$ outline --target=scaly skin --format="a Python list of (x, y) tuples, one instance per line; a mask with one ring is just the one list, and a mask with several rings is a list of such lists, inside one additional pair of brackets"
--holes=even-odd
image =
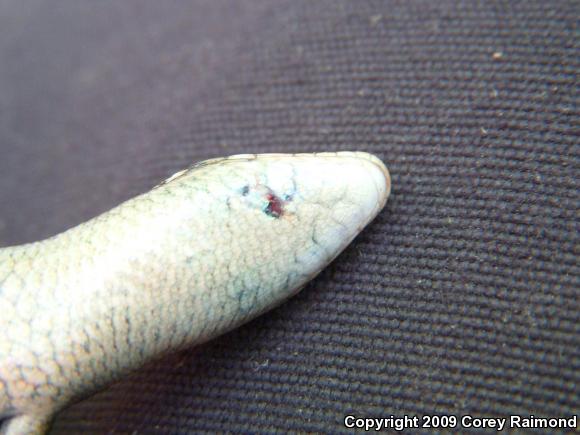
[(45, 241), (0, 249), (0, 420), (4, 418), (3, 434), (43, 433), (55, 413), (72, 400), (92, 392), (163, 353), (202, 343), (247, 321), (289, 298), (333, 260), (384, 206), (390, 191), (389, 173), (380, 160), (368, 153), (345, 153), (245, 155), (207, 161), (175, 175), (151, 191), (126, 202), (104, 214)]

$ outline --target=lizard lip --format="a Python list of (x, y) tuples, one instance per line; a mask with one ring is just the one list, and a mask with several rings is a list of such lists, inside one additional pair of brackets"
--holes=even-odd
[[(381, 208), (384, 206), (391, 192), (391, 179), (390, 174), (386, 166), (381, 159), (374, 155), (366, 152), (354, 152), (345, 151), (336, 153), (337, 157), (354, 158), (360, 159), (372, 164), (374, 166), (369, 166), (371, 174), (380, 188), (381, 193), (380, 200)], [(378, 169), (380, 173), (376, 173), (374, 169)]]

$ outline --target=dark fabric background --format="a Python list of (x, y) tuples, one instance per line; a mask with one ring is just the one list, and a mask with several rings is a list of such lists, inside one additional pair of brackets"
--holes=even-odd
[(0, 245), (16, 244), (49, 236), (88, 219), (149, 188), (172, 173), (202, 159), (235, 153), (364, 150), (378, 154), (391, 170), (394, 191), (385, 210), (325, 272), (292, 301), (237, 330), (200, 348), (167, 357), (107, 390), (60, 413), (53, 433), (241, 431), (341, 431), (344, 415), (373, 416), (443, 414), (570, 416), (580, 410), (579, 194), (580, 152), (578, 141), (579, 4), (575, 1), (374, 1), (244, 0), (184, 2), (151, 0), (99, 1), (0, 0)]

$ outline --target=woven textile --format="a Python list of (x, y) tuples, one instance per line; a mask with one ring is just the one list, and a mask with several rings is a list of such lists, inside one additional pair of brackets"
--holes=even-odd
[(579, 185), (580, 163), (578, 100), (580, 56), (577, 1), (370, 1), (248, 0), (177, 2), (130, 0), (121, 2), (0, 0), (0, 245), (27, 242), (52, 235), (108, 209), (196, 161), (234, 153), (363, 150), (378, 154), (392, 171), (393, 192), (385, 210), (326, 271), (288, 303), (237, 330), (203, 346), (161, 359), (116, 385), (61, 412), (52, 433), (145, 433), (314, 431), (340, 433), (346, 414), (368, 417), (448, 415), (569, 417), (580, 411)]

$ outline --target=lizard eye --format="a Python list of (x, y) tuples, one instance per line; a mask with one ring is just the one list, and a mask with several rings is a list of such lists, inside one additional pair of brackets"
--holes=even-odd
[(282, 202), (279, 197), (272, 193), (268, 193), (266, 196), (266, 199), (268, 202), (263, 212), (270, 216), (275, 218), (279, 218), (283, 213)]

